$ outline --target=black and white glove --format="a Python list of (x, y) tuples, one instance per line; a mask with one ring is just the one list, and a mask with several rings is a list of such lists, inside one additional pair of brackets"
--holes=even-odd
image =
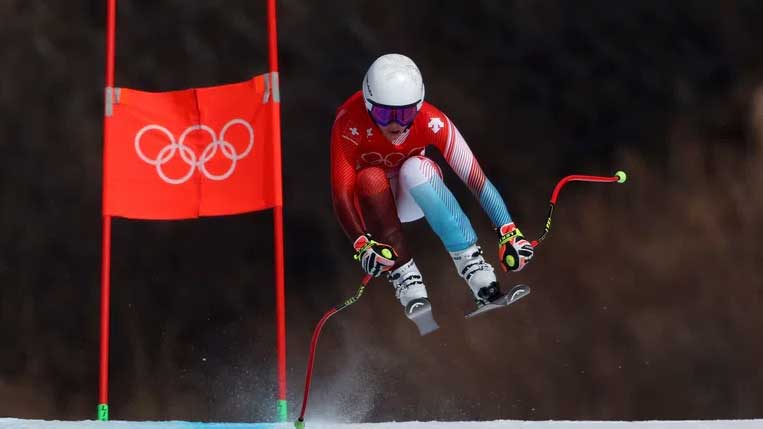
[(371, 276), (376, 277), (389, 270), (393, 267), (397, 259), (397, 255), (392, 246), (372, 240), (370, 234), (365, 234), (358, 237), (353, 244), (355, 251), (354, 259), (359, 261), (364, 271)]
[(503, 271), (521, 271), (534, 255), (534, 249), (531, 243), (525, 239), (520, 231), (513, 222), (502, 226), (498, 229), (500, 237), (499, 244), (499, 257)]

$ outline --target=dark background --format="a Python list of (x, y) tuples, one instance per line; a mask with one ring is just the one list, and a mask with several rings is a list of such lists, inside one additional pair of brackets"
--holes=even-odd
[[(331, 211), (328, 144), (334, 109), (359, 86), (366, 68), (380, 54), (399, 51), (417, 60), (427, 85), (427, 99), (453, 118), (526, 235), (540, 235), (550, 192), (558, 179), (572, 173), (608, 175), (621, 168), (629, 172), (627, 185), (571, 184), (562, 192), (552, 234), (525, 271), (502, 279), (533, 285), (533, 296), (509, 310), (467, 321), (461, 316), (472, 307), (467, 288), (452, 268), (446, 252), (424, 221), (407, 226), (442, 329), (423, 339), (403, 315), (386, 280), (376, 280), (361, 301), (329, 322), (321, 339), (308, 417), (354, 421), (494, 419), (729, 419), (763, 417), (761, 258), (763, 159), (763, 3), (756, 0), (718, 1), (387, 1), (383, 2), (282, 0), (279, 4), (287, 285), (290, 418), (299, 410), (310, 335), (322, 313), (355, 292), (361, 272)], [(0, 0), (0, 417), (94, 419), (97, 399), (105, 1)], [(275, 419), (275, 343), (271, 212), (176, 222), (113, 221), (111, 406), (113, 419), (264, 421)], [(252, 1), (118, 1), (116, 85), (156, 91), (240, 81), (267, 70), (265, 3)], [(445, 176), (471, 218), (490, 262), (497, 262), (490, 222), (453, 173)]]

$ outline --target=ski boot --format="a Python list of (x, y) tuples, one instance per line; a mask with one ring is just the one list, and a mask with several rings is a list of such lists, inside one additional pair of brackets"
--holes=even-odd
[(389, 273), (389, 280), (395, 289), (396, 298), (400, 301), (405, 310), (405, 315), (416, 324), (420, 334), (422, 336), (432, 332), (439, 328), (432, 315), (432, 308), (427, 296), (427, 292), (420, 273), (413, 260), (411, 260)]
[(476, 303), (478, 307), (500, 298), (502, 294), (492, 266), (484, 260), (481, 248), (475, 244), (461, 251), (455, 252), (450, 252), (451, 256), (460, 276), (465, 279), (469, 287), (472, 292)]
[(475, 244), (464, 250), (450, 253), (460, 276), (466, 280), (473, 294), (477, 308), (466, 315), (467, 319), (491, 310), (507, 306), (527, 296), (531, 292), (528, 285), (515, 285), (507, 294), (501, 291), (492, 266), (484, 260), (481, 249)]

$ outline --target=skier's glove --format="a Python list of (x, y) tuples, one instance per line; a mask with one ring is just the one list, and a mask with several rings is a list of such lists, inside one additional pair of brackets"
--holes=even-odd
[(358, 237), (353, 244), (355, 251), (354, 259), (359, 261), (364, 271), (374, 277), (379, 277), (382, 273), (391, 269), (395, 263), (397, 258), (397, 254), (393, 248), (389, 245), (377, 242), (371, 239), (370, 234), (365, 234)]
[(498, 229), (500, 237), (499, 244), (499, 257), (503, 271), (521, 271), (534, 255), (534, 249), (531, 243), (525, 239), (520, 230), (512, 223), (503, 225)]

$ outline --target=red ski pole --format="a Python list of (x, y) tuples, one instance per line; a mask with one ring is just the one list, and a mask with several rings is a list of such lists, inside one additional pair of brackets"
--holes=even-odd
[(304, 417), (306, 410), (308, 401), (314, 363), (314, 359), (319, 336), (324, 325), (329, 318), (340, 311), (355, 303), (362, 295), (366, 287), (372, 278), (372, 276), (367, 274), (362, 279), (361, 284), (354, 296), (345, 301), (341, 304), (332, 308), (325, 313), (316, 326), (313, 333), (310, 348), (303, 399), (300, 415), (297, 421), (294, 422), (297, 429), (303, 429), (305, 425), (304, 421)]
[(555, 187), (550, 198), (548, 215), (544, 227), (544, 232), (537, 240), (533, 240), (531, 243), (533, 247), (537, 247), (546, 237), (550, 230), (552, 225), (552, 218), (559, 193), (566, 184), (573, 181), (595, 182), (624, 183), (627, 179), (627, 174), (621, 170), (616, 172), (614, 176), (602, 176), (580, 175), (569, 175), (560, 180)]
[[(568, 183), (572, 181), (599, 182), (611, 182), (624, 183), (627, 177), (626, 173), (622, 171), (617, 171), (614, 176), (610, 176), (570, 175), (565, 177), (558, 182), (553, 191), (549, 204), (549, 209), (547, 218), (544, 227), (544, 233), (536, 240), (529, 241), (531, 245), (534, 249), (546, 238), (551, 228), (554, 210), (558, 196), (562, 188)], [(492, 301), (488, 304), (480, 306), (474, 311), (466, 315), (466, 318), (470, 318), (501, 306), (509, 305), (527, 296), (530, 292), (529, 286), (521, 284), (516, 284), (509, 292), (505, 294), (499, 299)]]

